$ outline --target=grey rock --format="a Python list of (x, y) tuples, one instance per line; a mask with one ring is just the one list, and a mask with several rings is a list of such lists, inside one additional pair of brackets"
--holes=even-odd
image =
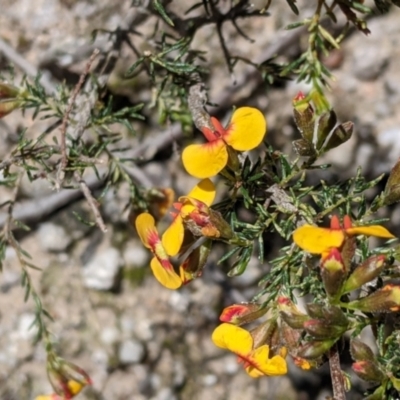
[(144, 358), (145, 354), (145, 348), (142, 343), (138, 341), (133, 339), (128, 339), (130, 340), (123, 341), (120, 346), (118, 352), (118, 358), (121, 364), (126, 365), (139, 363)]
[(377, 141), (379, 148), (383, 150), (386, 158), (380, 160), (379, 167), (375, 170), (379, 173), (383, 172), (387, 172), (394, 164), (397, 160), (400, 154), (400, 128), (390, 128), (377, 135)]
[(2, 271), (2, 274), (0, 282), (0, 292), (5, 293), (15, 286), (20, 284), (21, 277), (20, 273), (10, 270), (6, 269)]
[(352, 58), (352, 74), (358, 79), (364, 81), (369, 81), (374, 80), (379, 77), (387, 63), (391, 54), (391, 47), (390, 42), (387, 37), (377, 34), (372, 38), (370, 37), (368, 41), (370, 43), (365, 43), (365, 38), (358, 35), (351, 44), (352, 51), (348, 53)]
[(54, 189), (53, 189), (48, 181), (44, 179), (38, 179), (30, 181), (28, 177), (25, 173), (22, 178), (20, 187), (21, 193), (27, 197), (37, 199), (42, 198), (54, 193)]
[(170, 388), (162, 387), (157, 394), (150, 399), (152, 400), (177, 400), (177, 398)]
[(63, 227), (50, 222), (46, 222), (41, 224), (38, 230), (38, 236), (39, 242), (43, 250), (54, 252), (62, 252), (66, 250), (71, 243), (72, 239)]
[(94, 350), (93, 351), (91, 355), (91, 361), (96, 365), (105, 371), (108, 366), (110, 357), (105, 348), (98, 348)]
[(123, 253), (123, 257), (127, 266), (140, 267), (146, 266), (149, 262), (150, 257), (150, 253), (142, 244), (135, 240), (136, 241), (129, 241), (126, 246)]
[(151, 321), (143, 316), (137, 318), (132, 316), (132, 312), (128, 311), (120, 316), (119, 322), (122, 333), (125, 337), (129, 337), (134, 336), (140, 340), (144, 342), (151, 341), (154, 337), (154, 333), (152, 327)]
[(218, 381), (218, 377), (216, 375), (212, 374), (208, 374), (202, 377), (202, 381), (205, 386), (211, 386), (215, 385)]
[(142, 167), (143, 171), (149, 178), (153, 182), (155, 187), (171, 187), (171, 179), (169, 175), (167, 170), (164, 165), (158, 162), (150, 162)]
[(85, 287), (98, 290), (110, 290), (114, 288), (117, 282), (122, 265), (122, 260), (119, 251), (112, 247), (100, 251), (86, 264), (82, 270), (83, 280)]
[(103, 343), (109, 345), (115, 344), (119, 339), (120, 335), (120, 333), (118, 329), (114, 327), (105, 327), (100, 334), (100, 338)]
[(170, 296), (169, 301), (169, 303), (174, 310), (180, 312), (185, 312), (188, 308), (190, 302), (190, 298), (188, 293), (182, 290), (183, 291), (173, 291)]
[(183, 386), (186, 380), (187, 374), (187, 369), (184, 364), (181, 360), (178, 360), (174, 362), (174, 369), (173, 382), (173, 386), (178, 388)]
[(31, 340), (36, 336), (37, 332), (37, 326), (31, 324), (34, 322), (35, 318), (35, 314), (31, 313), (25, 313), (20, 316), (18, 320), (18, 324), (16, 334), (17, 337), (23, 339), (27, 340)]

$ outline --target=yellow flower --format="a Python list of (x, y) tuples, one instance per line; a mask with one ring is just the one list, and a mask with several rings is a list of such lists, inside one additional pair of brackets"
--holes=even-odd
[(244, 329), (228, 323), (223, 323), (216, 328), (212, 335), (212, 339), (215, 345), (221, 348), (229, 350), (238, 356), (238, 361), (243, 363), (245, 370), (251, 377), (256, 378), (264, 375), (273, 376), (283, 375), (287, 373), (287, 365), (285, 359), (280, 355), (276, 355), (272, 358), (268, 358), (269, 354), (269, 345), (263, 345), (254, 349), (253, 339), (250, 333)]
[(331, 221), (330, 228), (321, 228), (306, 224), (296, 229), (293, 234), (293, 241), (302, 249), (313, 254), (323, 254), (329, 252), (329, 249), (334, 248), (341, 248), (345, 240), (346, 236), (355, 236), (357, 235), (372, 236), (389, 239), (394, 237), (387, 229), (379, 225), (361, 226), (353, 227), (350, 217), (347, 214), (344, 218), (342, 227), (337, 216), (332, 216)]
[(238, 151), (247, 151), (253, 149), (259, 145), (263, 139), (267, 128), (265, 117), (258, 109), (250, 107), (240, 107), (233, 114), (229, 124), (225, 129), (216, 118), (212, 117), (211, 121), (214, 127), (214, 132), (207, 128), (203, 128), (202, 132), (208, 142), (204, 144), (196, 144), (190, 145), (183, 150), (182, 157), (183, 165), (189, 174), (198, 178), (204, 178), (211, 177), (219, 173), (228, 164), (228, 145)]
[(178, 203), (175, 203), (174, 206), (178, 212), (174, 214), (174, 220), (164, 233), (162, 236), (162, 245), (164, 246), (166, 253), (170, 256), (176, 256), (181, 249), (184, 238), (184, 228), (183, 219), (189, 215), (200, 207), (202, 208), (210, 206), (214, 200), (215, 196), (215, 187), (210, 179), (203, 179), (190, 191), (188, 195), (178, 199)]
[(150, 263), (150, 266), (155, 277), (164, 287), (171, 289), (178, 289), (182, 284), (182, 280), (175, 272), (162, 243), (156, 228), (154, 218), (148, 213), (142, 213), (137, 218), (135, 222), (137, 232), (144, 246), (151, 250), (154, 256)]

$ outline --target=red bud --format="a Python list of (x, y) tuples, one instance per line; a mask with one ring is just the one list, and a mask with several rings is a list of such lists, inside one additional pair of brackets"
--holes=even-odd
[(352, 368), (355, 373), (361, 378), (367, 381), (376, 382), (381, 382), (385, 377), (384, 373), (380, 369), (376, 363), (369, 361), (359, 361), (352, 364)]
[(220, 321), (229, 323), (237, 325), (240, 325), (251, 322), (257, 319), (263, 315), (269, 310), (265, 306), (263, 309), (260, 305), (253, 303), (243, 303), (241, 304), (235, 304), (225, 308), (222, 312), (220, 316)]

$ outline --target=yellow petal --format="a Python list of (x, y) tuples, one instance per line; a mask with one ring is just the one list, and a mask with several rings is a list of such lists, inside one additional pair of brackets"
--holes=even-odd
[(170, 256), (174, 256), (178, 253), (181, 248), (183, 242), (184, 236), (184, 228), (182, 219), (181, 215), (177, 215), (171, 224), (167, 229), (162, 236), (162, 244), (166, 252)]
[(154, 238), (154, 235), (159, 236), (155, 227), (155, 221), (153, 217), (148, 213), (141, 213), (136, 219), (135, 224), (137, 232), (144, 246), (150, 249), (154, 248), (153, 247), (150, 239)]
[(159, 260), (155, 256), (151, 261), (150, 265), (153, 273), (156, 279), (165, 287), (169, 289), (178, 289), (182, 284), (180, 277), (176, 274), (172, 267), (168, 268), (163, 267)]
[(182, 157), (183, 165), (188, 173), (193, 176), (199, 178), (206, 178), (214, 176), (220, 172), (226, 165), (228, 160), (228, 155), (225, 143), (220, 139), (203, 144), (198, 144), (190, 145), (183, 150)]
[(182, 218), (186, 218), (189, 214), (196, 210), (196, 208), (194, 204), (192, 204), (192, 201), (196, 202), (197, 200), (186, 197), (181, 197), (180, 196), (179, 201), (181, 201), (183, 205), (180, 211), (180, 214)]
[(309, 225), (304, 225), (295, 230), (293, 234), (293, 239), (296, 244), (302, 249), (310, 253), (315, 254), (321, 254), (327, 251), (332, 247), (336, 248), (340, 248), (343, 243), (345, 236), (344, 232), (341, 230), (334, 230), (326, 228), (321, 228)]
[(258, 378), (265, 375), (263, 372), (256, 368), (250, 365), (250, 366), (245, 367), (245, 369), (248, 375), (253, 378)]
[[(253, 369), (258, 369), (262, 374), (270, 376), (275, 376), (282, 375), (287, 373), (287, 364), (285, 360), (282, 356), (278, 355), (268, 359), (269, 348), (266, 344), (254, 350), (251, 354), (250, 357), (254, 364)], [(251, 365), (245, 369), (250, 374), (250, 373), (247, 369), (252, 367)]]
[(267, 123), (265, 117), (258, 109), (250, 107), (240, 107), (233, 113), (232, 118), (226, 133), (223, 138), (230, 146), (239, 151), (244, 151), (253, 149), (261, 143), (266, 133), (267, 127)]
[(392, 238), (396, 237), (387, 230), (387, 229), (382, 226), (378, 225), (371, 225), (369, 226), (359, 226), (346, 229), (346, 233), (351, 236), (355, 235), (359, 235), (372, 236), (383, 238)]
[(213, 183), (210, 179), (207, 178), (202, 180), (191, 190), (187, 196), (188, 197), (194, 198), (201, 201), (207, 205), (210, 206), (214, 200), (216, 192), (215, 187)]
[(212, 340), (216, 346), (225, 349), (229, 350), (234, 353), (240, 356), (247, 356), (252, 350), (253, 345), (253, 341), (252, 337), (250, 333), (244, 329), (234, 325), (226, 323), (223, 323), (217, 327), (214, 331), (212, 335)]
[(269, 351), (269, 345), (263, 345), (254, 350), (248, 355), (244, 361), (245, 363), (245, 370), (251, 377), (256, 378), (266, 374), (264, 370), (268, 361)]

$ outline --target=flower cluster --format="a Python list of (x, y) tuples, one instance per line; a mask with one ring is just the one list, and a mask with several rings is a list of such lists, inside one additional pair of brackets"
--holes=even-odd
[[(202, 132), (209, 143), (190, 145), (184, 149), (182, 156), (183, 164), (188, 173), (198, 178), (204, 178), (185, 196), (180, 197), (173, 205), (172, 222), (161, 236), (158, 232), (155, 218), (148, 212), (139, 214), (134, 222), (141, 241), (153, 254), (150, 266), (155, 277), (165, 288), (176, 289), (201, 275), (202, 270), (209, 254), (213, 240), (240, 243), (229, 225), (223, 218), (221, 214), (210, 207), (215, 198), (216, 191), (213, 182), (208, 178), (220, 173), (226, 166), (237, 174), (238, 160), (235, 151), (245, 151), (253, 149), (259, 145), (265, 136), (267, 126), (265, 118), (259, 110), (249, 107), (242, 107), (235, 111), (230, 122), (225, 129), (217, 119), (212, 117), (211, 122), (215, 130), (203, 127)], [(286, 362), (282, 354), (286, 351), (282, 348), (281, 353), (269, 358), (270, 350), (265, 337), (257, 339), (253, 334), (231, 323), (224, 323), (215, 330), (212, 337), (215, 344), (236, 354), (250, 376), (257, 377), (264, 375), (281, 375), (287, 372)], [(172, 258), (178, 258), (179, 275), (175, 270)], [(257, 310), (253, 315), (264, 314), (264, 310)]]
[[(233, 237), (233, 233), (220, 214), (210, 208), (215, 196), (215, 186), (208, 178), (201, 181), (185, 196), (179, 197), (177, 202), (173, 204), (175, 210), (171, 212), (173, 220), (161, 237), (157, 230), (154, 217), (148, 213), (142, 213), (137, 216), (135, 223), (137, 231), (142, 242), (153, 254), (150, 266), (155, 277), (165, 288), (176, 289), (201, 275), (204, 266), (211, 249), (212, 240), (228, 240)], [(175, 270), (170, 257), (183, 257), (179, 264), (179, 275)], [(198, 243), (199, 237), (203, 239)]]
[[(235, 241), (235, 236), (230, 226), (223, 218), (221, 214), (210, 207), (214, 200), (216, 193), (215, 186), (209, 178), (219, 173), (227, 166), (233, 167), (232, 159), (236, 159), (234, 150), (241, 151), (251, 150), (260, 144), (266, 132), (266, 121), (263, 115), (259, 110), (249, 107), (238, 108), (233, 114), (231, 121), (225, 129), (216, 118), (210, 118), (215, 130), (211, 131), (208, 127), (201, 130), (209, 142), (203, 145), (191, 145), (184, 149), (182, 156), (183, 165), (190, 174), (199, 178), (204, 178), (185, 196), (179, 197), (177, 202), (173, 203), (172, 222), (161, 236), (156, 227), (156, 221), (152, 214), (145, 212), (137, 216), (134, 222), (139, 236), (144, 246), (152, 252), (153, 257), (150, 263), (151, 270), (158, 281), (165, 287), (171, 289), (177, 289), (181, 286), (200, 276), (211, 249), (213, 240)], [(172, 258), (177, 258), (179, 274), (175, 269)], [(166, 202), (162, 202), (163, 212), (157, 214), (162, 216), (166, 207)], [(167, 199), (172, 198), (171, 189), (169, 189)]]
[[(345, 215), (342, 221), (334, 214), (328, 228), (306, 224), (296, 228), (294, 222), (290, 231), (295, 246), (291, 246), (288, 275), (292, 277), (292, 270), (301, 267), (294, 280), (299, 278), (310, 266), (309, 257), (315, 255), (319, 256), (319, 269), (314, 269), (309, 284), (318, 298), (301, 309), (295, 304), (295, 295), (282, 276), (263, 281), (268, 298), (263, 304), (254, 303), (234, 304), (224, 309), (220, 316), (221, 324), (213, 331), (212, 340), (216, 346), (235, 354), (249, 376), (256, 378), (263, 376), (279, 376), (287, 373), (287, 356), (291, 357), (297, 367), (306, 370), (320, 366), (334, 349), (337, 342), (349, 331), (365, 328), (355, 317), (354, 311), (361, 313), (395, 312), (400, 310), (400, 285), (389, 282), (362, 296), (358, 294), (359, 289), (379, 276), (390, 263), (387, 253), (369, 252), (364, 238), (372, 236), (384, 239), (393, 239), (394, 235), (381, 225), (354, 224), (349, 215)], [(237, 108), (226, 128), (216, 118), (211, 118), (212, 129), (204, 127), (202, 132), (207, 140), (206, 144), (191, 144), (182, 153), (183, 164), (188, 173), (202, 180), (186, 195), (173, 202), (174, 195), (171, 189), (158, 189), (161, 201), (152, 195), (148, 203), (148, 210), (137, 215), (134, 221), (140, 239), (153, 255), (150, 266), (155, 277), (165, 288), (176, 289), (200, 276), (215, 240), (222, 240), (243, 250), (240, 265), (248, 263), (253, 249), (252, 241), (238, 237), (220, 213), (212, 207), (216, 194), (215, 186), (209, 178), (219, 173), (229, 180), (236, 196), (238, 188), (245, 186), (246, 168), (241, 166), (238, 152), (254, 149), (263, 141), (267, 126), (264, 116), (259, 110), (249, 107)], [(302, 135), (301, 139), (293, 145), (300, 156), (309, 157), (310, 166), (321, 154), (347, 141), (352, 133), (352, 123), (337, 124), (333, 110), (319, 110), (311, 105), (304, 95), (300, 94), (294, 100), (295, 121)], [(358, 375), (380, 383), (400, 384), (383, 365), (366, 350), (357, 352), (363, 346), (354, 344), (353, 369)], [(394, 167), (380, 204), (391, 204), (399, 199), (399, 167)], [(170, 213), (172, 220), (162, 235), (157, 230), (157, 221), (164, 216), (169, 205), (173, 207)], [(263, 229), (264, 217), (277, 226), (277, 221), (269, 214), (267, 202), (262, 204), (257, 224)], [(279, 209), (279, 198), (287, 198), (282, 185), (271, 197)], [(265, 163), (261, 166), (255, 177), (263, 175)], [(270, 283), (273, 287), (273, 294), (268, 293)], [(296, 261), (291, 265), (290, 257)], [(242, 327), (251, 323), (249, 328)]]
[[(320, 265), (320, 276), (327, 295), (326, 302), (315, 302), (306, 305), (306, 312), (300, 310), (288, 297), (282, 296), (278, 298), (278, 308), (282, 322), (281, 329), (283, 340), (296, 365), (303, 369), (308, 369), (320, 365), (323, 361), (325, 356), (332, 347), (355, 322), (351, 313), (347, 314), (345, 310), (356, 310), (360, 312), (392, 312), (400, 310), (400, 285), (388, 284), (369, 295), (350, 301), (347, 294), (356, 290), (378, 277), (387, 264), (387, 257), (383, 254), (374, 254), (360, 263), (355, 262), (358, 243), (356, 237), (372, 236), (388, 239), (395, 238), (387, 229), (379, 225), (366, 225), (354, 226), (349, 216), (345, 215), (342, 225), (336, 215), (331, 218), (330, 228), (322, 228), (306, 224), (296, 229), (293, 234), (293, 240), (304, 251), (321, 256)], [(356, 361), (352, 368), (361, 377), (371, 380), (380, 381), (386, 379), (388, 375), (382, 373), (384, 368), (378, 364), (374, 357), (370, 356), (370, 349), (368, 360), (359, 354), (365, 354), (365, 345), (353, 340), (357, 345), (352, 346), (358, 349), (351, 352)]]

